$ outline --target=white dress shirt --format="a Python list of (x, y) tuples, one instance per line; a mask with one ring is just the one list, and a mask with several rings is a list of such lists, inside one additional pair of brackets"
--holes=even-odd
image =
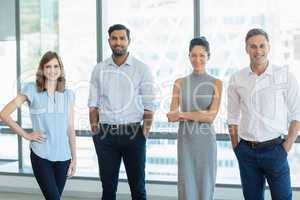
[(265, 72), (259, 76), (252, 72), (250, 67), (245, 68), (233, 74), (230, 80), (228, 88), (228, 124), (238, 125), (238, 133), (239, 137), (245, 140), (261, 142), (273, 139), (287, 133), (289, 122), (295, 120), (300, 121), (300, 96), (299, 87), (296, 79), (289, 71), (287, 67), (280, 67), (270, 64), (269, 64)]
[(111, 57), (95, 66), (91, 76), (89, 97), (88, 102), (88, 107), (98, 107), (100, 114), (100, 123), (117, 124), (124, 124), (136, 122), (141, 122), (143, 119), (144, 110), (156, 111), (157, 104), (153, 77), (149, 67), (129, 54), (129, 55), (124, 64), (117, 66), (114, 62)]

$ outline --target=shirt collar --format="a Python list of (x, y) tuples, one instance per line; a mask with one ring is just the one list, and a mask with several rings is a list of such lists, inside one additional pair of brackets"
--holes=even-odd
[[(262, 75), (272, 75), (273, 71), (273, 65), (269, 62), (267, 67), (265, 71)], [(248, 75), (250, 76), (251, 75), (255, 75), (255, 73), (251, 70), (251, 66), (249, 66), (248, 69)]]
[[(126, 60), (122, 65), (123, 66), (132, 66), (133, 62), (133, 59), (130, 53), (129, 54)], [(107, 59), (106, 64), (112, 66), (116, 66), (116, 65), (113, 60), (111, 55), (108, 60)]]

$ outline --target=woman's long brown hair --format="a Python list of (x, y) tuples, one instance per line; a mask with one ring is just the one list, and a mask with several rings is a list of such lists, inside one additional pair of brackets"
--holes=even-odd
[(48, 51), (42, 57), (40, 61), (38, 69), (36, 75), (36, 83), (38, 92), (42, 92), (46, 90), (45, 86), (46, 78), (43, 73), (44, 65), (50, 61), (51, 60), (55, 58), (57, 59), (61, 70), (61, 74), (57, 81), (57, 84), (56, 91), (63, 92), (65, 88), (65, 81), (66, 83), (64, 69), (63, 64), (60, 57), (59, 56), (56, 52)]

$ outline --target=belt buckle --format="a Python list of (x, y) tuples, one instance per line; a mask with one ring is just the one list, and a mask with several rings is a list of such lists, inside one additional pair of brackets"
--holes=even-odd
[(112, 124), (111, 127), (112, 130), (116, 130), (119, 129), (120, 125), (118, 124)]
[(256, 147), (257, 149), (258, 143), (259, 142), (251, 142), (250, 145), (251, 143), (251, 148), (255, 149)]

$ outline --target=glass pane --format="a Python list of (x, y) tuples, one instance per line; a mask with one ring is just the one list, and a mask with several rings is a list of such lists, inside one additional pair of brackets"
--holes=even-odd
[(8, 160), (17, 160), (18, 158), (18, 144), (17, 135), (15, 134), (5, 134), (0, 132), (0, 161), (1, 159)]
[[(148, 139), (147, 142), (146, 168), (146, 180), (169, 181), (177, 181), (177, 144), (176, 140), (154, 139)], [(78, 168), (76, 176), (99, 177), (98, 169), (98, 165), (97, 156), (95, 152), (93, 141), (90, 137), (77, 137), (77, 144), (78, 164)], [(121, 165), (119, 179), (126, 179), (126, 172), (123, 163)], [(162, 148), (164, 150), (164, 154), (162, 156), (161, 152)]]
[(160, 108), (156, 113), (154, 125), (152, 131), (176, 131), (176, 124), (168, 124), (165, 115), (169, 110), (170, 97), (173, 83), (175, 79), (186, 74), (190, 71), (188, 56), (188, 48), (189, 42), (192, 37), (194, 32), (193, 25), (193, 0), (183, 0), (171, 1), (167, 0), (155, 1), (131, 0), (118, 1), (116, 0), (103, 1), (103, 19), (104, 29), (102, 38), (103, 38), (104, 59), (111, 55), (111, 51), (107, 41), (108, 35), (107, 31), (109, 26), (118, 23), (122, 23), (127, 26), (131, 31), (131, 44), (128, 50), (145, 63), (149, 65), (156, 80), (157, 86), (158, 97), (161, 103)]
[(238, 163), (233, 150), (232, 149), (231, 142), (227, 141), (217, 141), (217, 176), (216, 183), (221, 184), (240, 184), (240, 179), (239, 168)]
[(98, 162), (95, 150), (93, 141), (91, 137), (77, 137), (76, 141), (77, 143), (77, 169), (76, 176), (96, 177), (100, 176), (99, 175), (98, 170)]
[[(300, 39), (300, 17), (297, 9), (298, 1), (294, 0), (282, 1), (264, 0), (244, 1), (232, 0), (228, 1), (208, 0), (203, 0), (201, 12), (202, 21), (201, 28), (203, 35), (207, 36), (211, 46), (211, 50), (212, 54), (209, 65), (209, 72), (224, 81), (224, 89), (221, 107), (218, 118), (215, 122), (216, 131), (222, 133), (227, 132), (226, 127), (226, 91), (228, 79), (232, 73), (239, 69), (247, 66), (249, 59), (245, 51), (245, 44), (244, 39), (248, 30), (255, 27), (263, 28), (267, 31), (270, 37), (271, 48), (270, 59), (273, 63), (288, 66), (291, 71), (295, 74), (299, 74), (300, 54), (299, 43)], [(299, 82), (300, 76), (296, 76)], [(289, 13), (285, 12), (288, 7)]]
[[(67, 87), (74, 90), (76, 96), (75, 109), (75, 129), (89, 129), (88, 120), (87, 95), (88, 91), (90, 74), (93, 67), (96, 63), (96, 8), (96, 1), (88, 1), (80, 0), (75, 2), (70, 0), (63, 1), (53, 0), (39, 1), (41, 0), (25, 0), (20, 2), (21, 28), (21, 41), (22, 87), (26, 82), (35, 81), (35, 76), (41, 56), (48, 50), (57, 51), (60, 55), (64, 64), (67, 83)], [(28, 106), (22, 106), (22, 126), (26, 128), (31, 128)], [(23, 146), (24, 154), (24, 167), (30, 167), (29, 154), (29, 147), (28, 142), (24, 140)]]
[[(0, 110), (10, 101), (17, 95), (17, 84), (16, 63), (16, 44), (15, 40), (10, 40), (12, 41), (0, 41), (0, 59), (3, 64), (3, 65), (0, 69), (0, 74), (2, 74), (0, 81), (0, 91), (6, 94), (1, 96), (0, 101)], [(15, 111), (12, 115), (13, 119), (17, 121), (17, 112)]]
[(146, 168), (146, 180), (167, 181), (177, 182), (177, 140), (157, 139), (148, 139), (147, 141), (147, 145)]
[(87, 106), (89, 87), (89, 81), (92, 70), (97, 61), (96, 24), (96, 1), (79, 0), (75, 2), (71, 0), (66, 0), (64, 1), (59, 1), (59, 51), (63, 61), (69, 88), (70, 88), (74, 91), (76, 96), (75, 109), (75, 129), (80, 130), (85, 130), (90, 129), (89, 122), (88, 108)]
[(300, 143), (295, 143), (297, 144), (294, 144), (288, 155), (289, 164), (290, 168), (291, 178), (292, 186), (295, 187), (300, 187), (300, 174), (299, 170), (300, 162)]
[(6, 40), (15, 38), (15, 1), (13, 0), (1, 0), (0, 15), (0, 25), (1, 23), (0, 30), (0, 41), (4, 41)]
[[(0, 58), (2, 65), (0, 68), (1, 79), (0, 80), (0, 90), (2, 94), (0, 101), (0, 110), (2, 110), (5, 105), (15, 97), (17, 93), (16, 54), (16, 48), (15, 25), (15, 1), (7, 0), (1, 1), (0, 14)], [(18, 142), (16, 134), (6, 134), (1, 132), (2, 124), (0, 126), (0, 171), (7, 172), (12, 171), (16, 169), (17, 164), (16, 160), (18, 159)], [(17, 112), (15, 111), (12, 115), (13, 120), (17, 120)]]
[[(1, 1), (0, 14), (0, 58), (2, 65), (0, 69), (0, 74), (2, 75), (0, 81), (0, 91), (6, 94), (1, 96), (0, 101), (0, 110), (11, 100), (16, 96), (17, 92), (17, 85), (16, 62), (16, 49), (15, 26), (15, 6), (14, 1), (6, 0)], [(16, 121), (16, 112), (12, 116)]]

